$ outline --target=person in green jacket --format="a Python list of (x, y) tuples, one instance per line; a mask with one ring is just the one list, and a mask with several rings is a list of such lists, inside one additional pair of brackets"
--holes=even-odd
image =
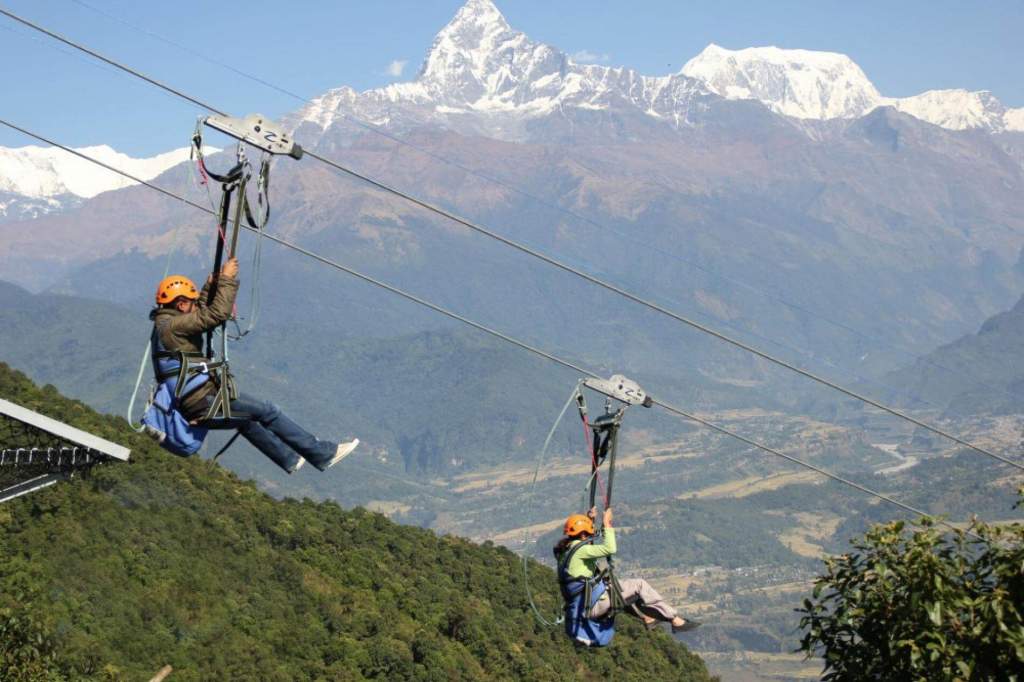
[[(179, 409), (189, 422), (211, 429), (237, 429), (243, 437), (288, 473), (294, 473), (307, 461), (323, 472), (352, 452), (359, 443), (358, 439), (340, 443), (317, 438), (294, 422), (274, 404), (241, 392), (230, 401), (231, 419), (205, 419), (219, 388), (212, 378), (179, 398)], [(149, 315), (154, 324), (154, 368), (158, 365), (156, 354), (161, 351), (203, 353), (203, 335), (231, 318), (239, 285), (237, 259), (231, 258), (223, 267), (218, 276), (213, 301), (208, 300), (213, 278), (212, 274), (200, 293), (186, 276), (174, 275), (166, 278), (158, 285), (155, 308)]]
[[(553, 550), (560, 563), (565, 554), (580, 544), (591, 540), (590, 544), (581, 547), (573, 553), (565, 570), (566, 577), (571, 580), (592, 579), (598, 572), (597, 560), (615, 555), (617, 550), (612, 508), (608, 506), (603, 513), (603, 528), (600, 540), (594, 539), (595, 531), (593, 522), (596, 517), (596, 508), (592, 508), (587, 514), (574, 514), (568, 517), (564, 525), (564, 535)], [(689, 631), (701, 625), (697, 621), (680, 617), (675, 609), (645, 580), (638, 578), (619, 579), (623, 599), (629, 606), (625, 612), (641, 619), (648, 629), (655, 629), (662, 622), (669, 623), (673, 632)], [(605, 591), (590, 610), (588, 617), (599, 621), (611, 608), (609, 593)]]

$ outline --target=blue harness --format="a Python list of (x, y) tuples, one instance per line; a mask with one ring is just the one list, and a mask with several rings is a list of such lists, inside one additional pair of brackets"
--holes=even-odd
[(602, 573), (590, 578), (573, 577), (568, 574), (568, 567), (575, 552), (585, 545), (593, 543), (594, 537), (575, 545), (560, 558), (558, 569), (558, 576), (565, 607), (565, 633), (576, 642), (586, 646), (604, 647), (610, 644), (614, 635), (614, 610), (598, 620), (589, 617), (590, 611), (598, 601), (608, 590)]
[(142, 418), (142, 422), (147, 433), (154, 437), (163, 448), (175, 454), (188, 457), (200, 449), (209, 429), (191, 424), (179, 410), (180, 400), (200, 387), (210, 380), (209, 372), (200, 365), (201, 370), (182, 377), (182, 369), (187, 353), (167, 351), (160, 339), (160, 327), (154, 326), (151, 341), (153, 369), (158, 385), (150, 404)]

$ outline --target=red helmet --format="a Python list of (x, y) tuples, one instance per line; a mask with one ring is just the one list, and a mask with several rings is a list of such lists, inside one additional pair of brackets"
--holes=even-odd
[(573, 514), (568, 517), (564, 526), (564, 534), (570, 537), (575, 537), (585, 533), (592, 535), (595, 533), (593, 521), (589, 516), (582, 514)]
[(160, 305), (170, 303), (179, 297), (183, 297), (193, 300), (199, 299), (199, 294), (193, 282), (188, 278), (181, 275), (173, 275), (163, 279), (158, 286), (156, 294), (156, 303)]

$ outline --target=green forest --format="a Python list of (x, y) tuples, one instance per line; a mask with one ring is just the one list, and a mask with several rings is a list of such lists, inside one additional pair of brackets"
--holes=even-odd
[[(132, 448), (131, 463), (97, 465), (87, 475), (0, 506), (0, 666), (5, 680), (145, 680), (167, 663), (175, 668), (169, 680), (469, 680), (473, 679), (590, 680), (709, 680), (703, 662), (664, 632), (649, 633), (623, 617), (613, 647), (598, 651), (576, 650), (562, 632), (538, 624), (525, 602), (518, 556), (503, 548), (394, 524), (379, 514), (306, 500), (276, 500), (209, 461), (176, 458), (131, 432), (122, 419), (98, 414), (49, 386), (37, 388), (23, 375), (0, 363), (0, 396)], [(537, 563), (530, 572), (539, 607), (550, 614), (558, 607), (554, 573)]]

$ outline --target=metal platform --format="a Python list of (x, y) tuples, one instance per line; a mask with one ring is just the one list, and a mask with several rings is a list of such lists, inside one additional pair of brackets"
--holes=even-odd
[(40, 490), (84, 471), (97, 463), (105, 461), (127, 461), (131, 455), (129, 449), (6, 400), (0, 399), (0, 503)]

